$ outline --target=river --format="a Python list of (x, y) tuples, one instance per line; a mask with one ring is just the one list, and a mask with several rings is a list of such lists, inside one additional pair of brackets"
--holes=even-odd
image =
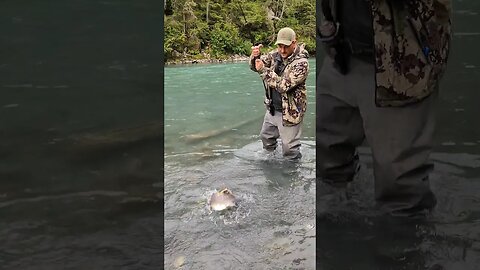
[[(303, 159), (297, 164), (284, 161), (279, 150), (270, 156), (264, 154), (259, 139), (259, 133), (265, 111), (263, 86), (259, 76), (250, 70), (247, 63), (237, 63), (173, 66), (165, 67), (165, 269), (173, 269), (183, 261), (185, 269), (268, 269), (281, 265), (310, 269), (314, 267), (315, 257), (315, 195), (314, 100), (314, 75), (307, 78), (308, 108), (303, 124), (302, 147)], [(223, 213), (211, 212), (206, 204), (210, 195), (223, 187), (228, 187), (239, 199), (239, 207), (231, 212)], [(310, 62), (310, 75), (315, 73), (315, 60)]]

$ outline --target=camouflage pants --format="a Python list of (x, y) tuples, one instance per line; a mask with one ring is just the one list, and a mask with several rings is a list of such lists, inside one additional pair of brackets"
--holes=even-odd
[(294, 126), (283, 126), (282, 121), (282, 113), (277, 111), (275, 113), (273, 116), (267, 111), (265, 115), (260, 135), (263, 144), (263, 148), (269, 151), (273, 151), (277, 145), (277, 139), (280, 138), (282, 142), (282, 146), (283, 154), (286, 158), (291, 159), (296, 159), (301, 158), (300, 148), (301, 144), (300, 142), (301, 132), (302, 131), (301, 127), (302, 123), (298, 124)]
[(382, 211), (393, 214), (406, 215), (433, 208), (437, 202), (430, 188), (428, 176), (434, 165), (429, 160), (432, 144), (435, 122), (434, 109), (438, 94), (436, 90), (432, 95), (418, 103), (402, 107), (387, 107), (383, 108), (375, 106), (374, 73), (374, 65), (352, 58), (350, 73), (344, 76), (337, 72), (332, 66), (331, 58), (326, 58), (317, 78), (316, 127), (316, 146), (317, 174), (325, 182), (341, 186), (352, 180), (358, 168), (358, 155), (355, 148), (362, 144), (365, 138), (372, 150), (375, 185), (375, 196), (379, 207)]

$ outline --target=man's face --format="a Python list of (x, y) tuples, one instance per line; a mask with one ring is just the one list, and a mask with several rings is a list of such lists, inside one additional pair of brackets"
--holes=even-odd
[(296, 46), (295, 47), (296, 41), (292, 41), (292, 42), (289, 46), (282, 44), (277, 44), (278, 51), (282, 57), (284, 59), (288, 58), (294, 51)]

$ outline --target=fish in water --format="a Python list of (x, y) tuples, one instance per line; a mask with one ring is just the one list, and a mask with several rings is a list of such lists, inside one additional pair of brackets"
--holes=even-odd
[(236, 206), (236, 199), (232, 192), (229, 189), (225, 188), (221, 190), (212, 194), (210, 198), (209, 203), (210, 209), (214, 210), (215, 211), (221, 211), (227, 209), (232, 208)]

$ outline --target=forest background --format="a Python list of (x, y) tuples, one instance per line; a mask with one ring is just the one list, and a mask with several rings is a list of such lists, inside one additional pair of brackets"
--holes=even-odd
[(264, 52), (275, 48), (274, 44), (278, 30), (284, 27), (290, 27), (296, 31), (298, 42), (303, 42), (311, 55), (315, 55), (315, 0), (269, 0), (265, 1), (245, 0), (165, 0), (164, 33), (164, 53), (167, 63), (180, 60), (223, 59), (246, 56), (250, 54), (251, 46), (260, 43), (264, 45)]

